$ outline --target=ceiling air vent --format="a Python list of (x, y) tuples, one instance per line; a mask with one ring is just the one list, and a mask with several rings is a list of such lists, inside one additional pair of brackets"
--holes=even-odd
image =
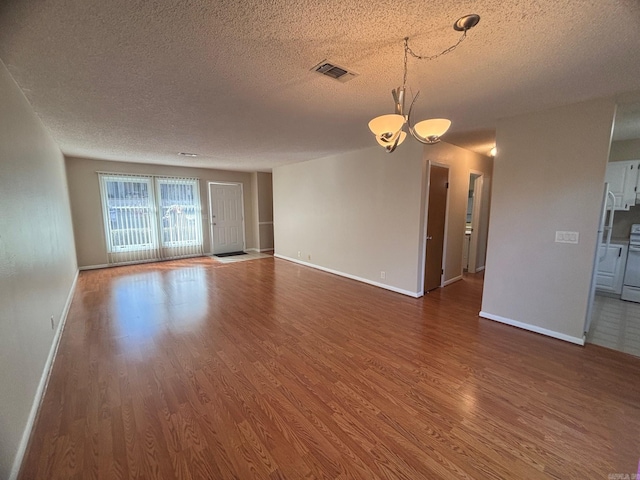
[(343, 67), (337, 65), (333, 63), (326, 60), (324, 60), (310, 69), (343, 83), (349, 81), (359, 74), (350, 71)]

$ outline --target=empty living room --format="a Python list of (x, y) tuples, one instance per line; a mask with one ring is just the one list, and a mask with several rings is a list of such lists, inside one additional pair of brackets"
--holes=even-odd
[[(512, 0), (501, 2), (320, 2), (309, 0), (218, 2), (15, 0), (0, 7), (0, 479), (488, 479), (640, 478), (640, 357), (588, 342), (595, 295), (614, 212), (629, 206), (615, 204), (609, 162), (640, 160), (640, 4), (634, 1)], [(622, 313), (626, 332), (609, 343), (639, 342), (638, 318)], [(618, 225), (633, 213), (618, 213)]]

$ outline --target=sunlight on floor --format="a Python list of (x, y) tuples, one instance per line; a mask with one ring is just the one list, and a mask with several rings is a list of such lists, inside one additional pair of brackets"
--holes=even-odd
[(232, 263), (259, 259), (272, 257), (274, 255), (264, 253), (254, 252), (250, 252), (252, 253), (247, 253), (243, 255), (234, 256), (226, 257), (217, 257), (213, 256), (212, 258), (217, 262), (222, 263)]

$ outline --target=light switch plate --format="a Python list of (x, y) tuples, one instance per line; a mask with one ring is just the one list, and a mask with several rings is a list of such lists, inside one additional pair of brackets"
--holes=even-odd
[(556, 244), (557, 243), (579, 244), (579, 232), (561, 231), (556, 231), (555, 240)]

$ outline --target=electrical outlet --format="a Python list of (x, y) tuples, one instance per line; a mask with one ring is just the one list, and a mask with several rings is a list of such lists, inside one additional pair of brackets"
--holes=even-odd
[(301, 258), (301, 251), (298, 251), (297, 253), (297, 257), (300, 258)]
[(385, 279), (386, 278), (386, 274), (385, 271), (381, 271), (380, 273), (380, 277), (381, 279)]
[(52, 315), (50, 319), (51, 323), (51, 327), (53, 331), (55, 323), (54, 320), (54, 316)]

